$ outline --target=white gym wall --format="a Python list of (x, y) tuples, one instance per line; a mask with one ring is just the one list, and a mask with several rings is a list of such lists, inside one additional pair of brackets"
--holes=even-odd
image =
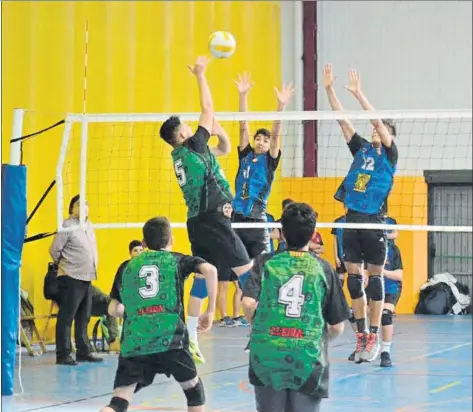
[[(472, 109), (472, 2), (448, 1), (381, 1), (375, 2), (353, 1), (346, 2), (318, 1), (318, 46), (319, 110), (330, 110), (323, 87), (322, 71), (324, 63), (332, 63), (337, 77), (337, 92), (346, 110), (360, 110), (359, 104), (342, 88), (347, 78), (348, 69), (355, 66), (361, 73), (363, 90), (376, 109), (396, 110), (401, 109)], [(452, 121), (448, 122), (424, 124), (420, 121), (397, 122), (401, 132), (398, 140), (400, 156), (398, 175), (422, 175), (424, 169), (472, 169), (472, 149), (471, 122)], [(350, 155), (335, 124), (328, 133), (328, 126), (323, 124), (319, 136), (319, 172), (332, 176), (345, 171), (350, 163)], [(333, 139), (338, 137), (339, 146), (335, 148)]]
[[(467, 1), (380, 1), (376, 2), (354, 1), (318, 1), (318, 110), (330, 110), (323, 86), (322, 72), (324, 63), (332, 63), (337, 76), (336, 89), (346, 110), (361, 110), (358, 104), (343, 88), (346, 83), (348, 69), (355, 66), (361, 73), (363, 90), (377, 110), (403, 110), (410, 109), (429, 110), (472, 109), (472, 3)], [(424, 169), (472, 169), (472, 151), (471, 122), (452, 120), (439, 123), (431, 122), (427, 125), (422, 121), (397, 121), (399, 136), (398, 142), (400, 154), (398, 175), (422, 175)], [(344, 176), (351, 161), (349, 152), (335, 122), (319, 122), (318, 172), (321, 177)], [(283, 79), (296, 78), (294, 70), (300, 63), (298, 42), (303, 40), (296, 37), (294, 28), (295, 17), (300, 18), (299, 26), (302, 35), (302, 16), (295, 16), (295, 2), (281, 2), (282, 33), (283, 39), (282, 61)], [(300, 137), (291, 153), (286, 152), (282, 170), (285, 176), (301, 176), (301, 162), (300, 155), (303, 142)], [(302, 110), (302, 85), (298, 85), (298, 100), (292, 110)]]

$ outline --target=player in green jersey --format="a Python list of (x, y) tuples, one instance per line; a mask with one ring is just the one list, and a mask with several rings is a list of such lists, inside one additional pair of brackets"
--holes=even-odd
[[(240, 284), (244, 284), (253, 265), (242, 242), (231, 226), (231, 204), (233, 197), (228, 183), (215, 157), (229, 151), (230, 145), (228, 137), (224, 131), (214, 120), (214, 111), (212, 98), (205, 75), (205, 70), (209, 60), (205, 57), (198, 57), (195, 65), (189, 68), (196, 78), (199, 89), (201, 112), (198, 129), (193, 133), (192, 129), (174, 115), (164, 122), (160, 130), (160, 137), (173, 147), (172, 156), (176, 178), (181, 189), (188, 209), (187, 218), (187, 229), (193, 255), (201, 257), (219, 268), (231, 268), (237, 276)], [(205, 280), (195, 275), (189, 301), (187, 323), (191, 340), (191, 349), (197, 361), (203, 363), (204, 359), (197, 345), (197, 323), (202, 301), (207, 295)], [(216, 148), (209, 148), (208, 141), (211, 135), (217, 135), (221, 144)]]
[(328, 262), (309, 251), (309, 244), (314, 233), (316, 224), (315, 212), (309, 205), (301, 203), (292, 203), (286, 207), (281, 218), (282, 230), (287, 246), (287, 250), (261, 255), (255, 261), (253, 272), (246, 284), (242, 303), (247, 319), (253, 319), (253, 327), (250, 339), (250, 355), (249, 378), (255, 389), (255, 395), (258, 412), (313, 412), (319, 410), (321, 398), (328, 397), (328, 340), (342, 334), (344, 327), (344, 321), (349, 318), (349, 309), (336, 274)]
[(204, 412), (205, 397), (203, 385), (197, 374), (195, 363), (189, 350), (189, 336), (185, 323), (183, 300), (184, 282), (189, 275), (196, 272), (204, 276), (207, 286), (209, 298), (207, 311), (199, 317), (199, 328), (203, 333), (211, 328), (214, 316), (217, 292), (217, 272), (215, 267), (199, 257), (193, 257), (171, 252), (173, 241), (170, 223), (166, 218), (158, 217), (147, 221), (143, 228), (144, 243), (150, 249), (131, 259), (124, 271), (118, 273), (114, 281), (109, 308), (109, 315), (124, 317), (124, 323), (121, 342), (121, 351), (114, 383), (114, 392), (110, 404), (102, 409), (102, 412), (127, 412), (133, 393), (151, 384), (156, 374), (171, 376), (180, 384), (186, 397), (189, 412)]

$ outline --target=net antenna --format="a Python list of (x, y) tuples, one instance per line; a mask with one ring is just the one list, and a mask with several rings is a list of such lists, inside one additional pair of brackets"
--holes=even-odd
[(85, 230), (86, 226), (86, 178), (87, 156), (87, 127), (88, 127), (86, 115), (87, 111), (87, 85), (88, 63), (89, 29), (89, 23), (87, 19), (85, 22), (85, 38), (84, 61), (84, 73), (83, 96), (83, 112), (82, 110), (83, 118), (81, 128), (81, 153), (80, 174), (81, 174), (79, 199), (80, 221), (81, 228)]

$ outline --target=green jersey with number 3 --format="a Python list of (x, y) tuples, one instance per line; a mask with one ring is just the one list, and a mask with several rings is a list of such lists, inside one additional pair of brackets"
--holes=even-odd
[(183, 299), (183, 285), (186, 274), (179, 273), (180, 261), (186, 256), (166, 251), (146, 251), (131, 260), (122, 275), (120, 292), (121, 300), (125, 307), (125, 316), (122, 336), (121, 351), (122, 356), (127, 357), (159, 353), (174, 349), (183, 349), (188, 343), (188, 335), (184, 320)]
[[(279, 390), (289, 389), (298, 390), (311, 378), (315, 371), (322, 372), (328, 365), (324, 336), (326, 326), (323, 314), (323, 305), (327, 290), (327, 281), (323, 266), (311, 253), (286, 251), (275, 255), (265, 262), (262, 273), (260, 297), (251, 335), (250, 350), (250, 366), (256, 376), (263, 385)], [(324, 373), (316, 374), (321, 377)]]
[(223, 204), (231, 202), (233, 198), (228, 181), (227, 181), (221, 168), (215, 157), (207, 147), (204, 153), (200, 153), (185, 144), (176, 148), (172, 152), (172, 156), (174, 164), (174, 170), (180, 187), (183, 193), (188, 212), (187, 217), (192, 218), (208, 210), (214, 210)]

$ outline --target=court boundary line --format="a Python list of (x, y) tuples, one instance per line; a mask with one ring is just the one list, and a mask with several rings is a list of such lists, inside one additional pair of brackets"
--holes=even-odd
[[(102, 394), (92, 395), (87, 397), (66, 401), (61, 402), (53, 404), (42, 406), (22, 410), (21, 412), (30, 412), (39, 411), (43, 409), (49, 409), (57, 407), (66, 405), (70, 405), (98, 398), (112, 395), (113, 391)], [(210, 371), (206, 373), (199, 374), (199, 376), (208, 376), (229, 371), (236, 370), (244, 367), (248, 367), (248, 363), (244, 364), (227, 368)], [(165, 380), (165, 381), (154, 383), (146, 387), (148, 388), (153, 387), (161, 385), (165, 385), (174, 381), (170, 380)], [(341, 347), (350, 345), (354, 342), (345, 342), (332, 345), (333, 348)]]
[[(401, 365), (406, 364), (410, 362), (423, 359), (428, 358), (435, 355), (447, 352), (461, 348), (461, 347), (470, 346), (472, 345), (472, 342), (465, 343), (453, 346), (440, 350), (439, 350), (422, 355), (409, 358), (404, 361), (399, 362), (394, 364), (393, 366)], [(378, 366), (371, 370), (359, 372), (360, 373), (348, 374), (343, 376), (336, 380), (336, 382), (341, 382), (348, 379), (360, 376), (372, 374), (380, 371), (386, 369)]]
[[(94, 395), (83, 398), (67, 401), (57, 403), (45, 406), (41, 406), (23, 410), (22, 412), (27, 412), (40, 411), (43, 409), (50, 409), (56, 407), (82, 402), (98, 398), (112, 395), (113, 391), (105, 393), (102, 394)], [(245, 364), (244, 365), (240, 365), (212, 371), (205, 373), (199, 374), (199, 376), (207, 376), (211, 375), (225, 372), (242, 368), (242, 367), (246, 367), (249, 365)], [(154, 387), (162, 385), (167, 385), (173, 382), (173, 380), (168, 379), (161, 382), (154, 383), (146, 387), (149, 388)]]
[[(23, 410), (22, 412), (31, 412), (40, 411), (44, 409), (51, 409), (57, 407), (74, 404), (112, 395), (113, 391), (105, 393), (99, 394), (77, 399), (65, 401), (43, 406), (37, 406), (33, 408)], [(408, 363), (412, 361), (428, 358), (432, 356), (454, 350), (467, 346), (471, 346), (473, 342), (467, 342), (418, 356), (412, 357), (394, 365), (400, 365)], [(336, 382), (340, 382), (355, 377), (372, 374), (378, 372), (383, 369), (380, 367), (376, 367), (371, 370), (342, 376), (338, 379), (336, 379)], [(198, 375), (203, 377), (239, 369), (244, 367), (248, 367), (248, 363), (244, 364), (210, 371)], [(165, 381), (154, 383), (147, 387), (157, 387), (157, 386), (170, 384), (173, 380), (165, 380)], [(352, 345), (354, 342), (345, 342), (337, 344), (331, 345), (332, 348), (337, 348)], [(408, 333), (401, 332), (397, 335), (403, 335)]]

